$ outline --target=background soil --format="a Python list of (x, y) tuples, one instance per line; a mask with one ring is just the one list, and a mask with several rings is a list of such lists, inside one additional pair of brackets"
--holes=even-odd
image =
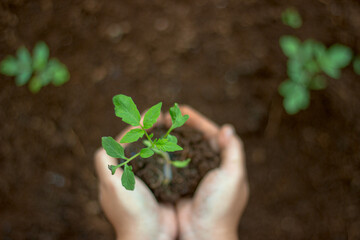
[(101, 211), (97, 198), (97, 181), (93, 164), (93, 153), (100, 145), (101, 136), (114, 136), (125, 127), (114, 115), (111, 97), (119, 93), (131, 95), (142, 110), (162, 100), (166, 110), (174, 101), (191, 105), (219, 124), (232, 123), (245, 144), (251, 193), (250, 200), (238, 228), (241, 239), (360, 239), (360, 97), (360, 77), (354, 74), (350, 67), (344, 70), (340, 80), (330, 79), (327, 90), (312, 93), (311, 107), (294, 116), (287, 115), (282, 108), (277, 86), (286, 78), (286, 59), (279, 48), (278, 39), (285, 34), (295, 34), (302, 39), (311, 37), (327, 44), (342, 43), (351, 47), (354, 52), (360, 53), (360, 3), (355, 0), (297, 0), (291, 2), (301, 13), (305, 24), (297, 31), (281, 24), (280, 14), (290, 4), (284, 0), (250, 0), (244, 1), (226, 0), (198, 1), (94, 0), (36, 0), (32, 1), (12, 0), (0, 0), (0, 60), (23, 44), (32, 48), (37, 41), (44, 40), (50, 47), (52, 56), (57, 57), (68, 66), (72, 79), (62, 87), (46, 87), (34, 96), (26, 87), (16, 87), (13, 79), (0, 76), (0, 239), (114, 239), (114, 232)]

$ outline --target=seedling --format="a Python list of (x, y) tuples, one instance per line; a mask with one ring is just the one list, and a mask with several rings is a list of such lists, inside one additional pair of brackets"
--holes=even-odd
[(318, 90), (326, 88), (326, 80), (323, 73), (327, 74), (330, 77), (337, 79), (340, 77), (341, 69), (347, 66), (350, 62), (352, 58), (352, 53), (351, 49), (340, 44), (335, 44), (328, 48), (326, 48), (324, 44), (311, 39), (306, 40), (302, 43), (299, 39), (293, 36), (282, 36), (280, 39), (280, 45), (284, 54), (289, 58), (287, 64), (287, 72), (289, 79), (281, 83), (279, 87), (279, 93), (284, 97), (283, 106), (288, 114), (295, 114), (302, 110), (306, 109), (309, 105), (310, 101), (310, 90)]
[(55, 58), (49, 59), (49, 47), (43, 42), (38, 42), (33, 50), (33, 56), (31, 56), (27, 48), (23, 46), (17, 50), (16, 56), (7, 56), (0, 64), (0, 72), (5, 75), (10, 76), (15, 76), (15, 82), (17, 86), (22, 86), (29, 82), (28, 88), (31, 92), (36, 93), (43, 87), (51, 83), (56, 86), (60, 86), (69, 80), (70, 75), (65, 65)]
[[(156, 154), (160, 155), (164, 168), (164, 184), (168, 184), (171, 180), (171, 165), (180, 168), (186, 167), (189, 163), (191, 159), (187, 159), (183, 161), (171, 160), (168, 153), (171, 152), (183, 150), (184, 149), (177, 144), (177, 138), (170, 134), (175, 128), (179, 128), (188, 120), (189, 116), (187, 115), (182, 116), (181, 112), (177, 104), (170, 108), (169, 112), (173, 123), (164, 136), (158, 138), (154, 138), (154, 134), (149, 134), (146, 130), (152, 128), (160, 115), (162, 104), (161, 102), (153, 106), (146, 112), (142, 124), (140, 114), (136, 106), (131, 97), (120, 94), (113, 97), (113, 102), (115, 106), (115, 112), (116, 116), (122, 118), (123, 121), (128, 124), (135, 127), (135, 128), (126, 133), (119, 142), (111, 137), (102, 137), (102, 145), (108, 155), (115, 158), (119, 158), (123, 161), (117, 165), (110, 165), (108, 166), (112, 174), (115, 174), (116, 170), (121, 167), (125, 167), (121, 178), (122, 184), (127, 190), (134, 190), (135, 186), (135, 177), (129, 162), (135, 159), (139, 156), (142, 158), (148, 158)], [(145, 136), (147, 138), (143, 142), (145, 146), (137, 153), (129, 157), (125, 157), (124, 149), (119, 143), (132, 143), (137, 141)]]
[(283, 12), (282, 13), (281, 18), (283, 23), (293, 28), (298, 28), (302, 26), (302, 19), (300, 15), (296, 9), (294, 8), (288, 8)]

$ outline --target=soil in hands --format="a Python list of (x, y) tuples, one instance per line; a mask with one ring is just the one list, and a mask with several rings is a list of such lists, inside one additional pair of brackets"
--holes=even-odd
[[(188, 158), (192, 158), (188, 166), (184, 168), (177, 168), (171, 165), (172, 171), (172, 181), (168, 184), (164, 184), (164, 162), (158, 154), (154, 154), (152, 157), (145, 159), (139, 157), (135, 160), (131, 162), (135, 175), (142, 179), (149, 187), (159, 202), (174, 203), (179, 199), (183, 197), (191, 197), (194, 193), (201, 180), (209, 170), (219, 167), (220, 161), (219, 153), (212, 148), (202, 133), (192, 128), (185, 126), (182, 127), (174, 130), (171, 134), (177, 137), (178, 143), (185, 150), (174, 152), (169, 154), (172, 160), (184, 160)], [(128, 156), (135, 154), (141, 150), (144, 146), (141, 141), (128, 145), (125, 151)], [(152, 131), (155, 137), (159, 137), (165, 134), (167, 129), (163, 127), (157, 127)]]

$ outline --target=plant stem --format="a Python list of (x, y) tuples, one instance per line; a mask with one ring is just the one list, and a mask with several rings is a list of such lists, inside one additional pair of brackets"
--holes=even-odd
[(169, 154), (166, 152), (160, 151), (159, 154), (165, 161), (164, 166), (163, 173), (164, 171), (164, 176), (165, 178), (163, 182), (165, 185), (169, 184), (172, 179), (172, 175), (171, 162)]
[(165, 133), (164, 138), (168, 138), (167, 137), (173, 129), (171, 128), (173, 127), (170, 127), (166, 134)]
[(126, 161), (116, 166), (118, 168), (126, 164), (135, 158), (140, 155), (140, 152), (136, 154), (131, 157), (126, 159)]
[(147, 132), (141, 124), (140, 126), (143, 131), (144, 131), (147, 138), (150, 142), (153, 148), (154, 146), (154, 144)]

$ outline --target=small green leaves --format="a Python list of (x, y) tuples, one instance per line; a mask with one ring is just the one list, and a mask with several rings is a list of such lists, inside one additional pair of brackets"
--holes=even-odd
[(125, 134), (125, 135), (120, 141), (120, 143), (130, 143), (135, 142), (145, 134), (145, 131), (141, 129), (133, 129), (131, 130)]
[(131, 97), (126, 96), (121, 94), (120, 94), (113, 97), (113, 102), (115, 106), (115, 112), (116, 116), (121, 117), (124, 122), (129, 124), (133, 126), (139, 126), (141, 117), (139, 112), (136, 106)]
[(297, 28), (301, 27), (302, 23), (302, 20), (300, 15), (296, 9), (294, 8), (288, 8), (282, 13), (281, 17), (282, 21), (284, 24), (289, 26), (293, 28)]
[(329, 76), (333, 78), (338, 79), (340, 76), (340, 69), (346, 66), (350, 63), (352, 57), (352, 53), (351, 49), (345, 46), (338, 44), (334, 44), (336, 45), (331, 46), (326, 53), (319, 60), (320, 65), (323, 71)]
[(351, 49), (343, 45), (339, 44), (335, 44), (331, 46), (327, 52), (327, 56), (334, 67), (341, 68), (346, 67), (350, 62), (352, 57), (352, 53)]
[(122, 184), (125, 188), (125, 189), (133, 191), (135, 187), (135, 177), (133, 172), (132, 171), (132, 167), (125, 164), (124, 167), (124, 171), (121, 178)]
[(176, 144), (176, 143), (168, 141), (168, 139), (159, 139), (159, 140), (155, 142), (156, 147), (160, 150), (167, 152), (171, 152), (183, 150), (183, 148)]
[(147, 147), (151, 147), (152, 145), (150, 141), (148, 140), (143, 140), (143, 144)]
[(109, 170), (111, 171), (112, 175), (114, 175), (118, 167), (119, 166), (109, 165), (108, 166)]
[(173, 107), (170, 108), (169, 112), (172, 120), (172, 124), (171, 129), (174, 129), (180, 127), (188, 120), (189, 116), (187, 115), (182, 116), (180, 109), (177, 103), (175, 103)]
[(29, 90), (33, 93), (37, 93), (41, 88), (42, 87), (42, 83), (40, 78), (36, 76), (34, 76), (30, 81), (29, 86)]
[(52, 59), (49, 63), (51, 67), (52, 75), (52, 81), (53, 85), (58, 86), (60, 86), (69, 80), (70, 76), (70, 75), (65, 65), (60, 62), (56, 59)]
[(160, 115), (161, 111), (162, 103), (160, 102), (149, 109), (146, 113), (144, 117), (143, 124), (145, 129), (148, 129), (152, 127), (153, 125), (157, 120)]
[(304, 87), (290, 80), (287, 80), (281, 84), (279, 88), (279, 92), (284, 98), (283, 104), (286, 111), (290, 115), (298, 113), (300, 110), (305, 109), (309, 106), (310, 96), (308, 90)]
[[(341, 69), (347, 66), (350, 62), (353, 56), (351, 49), (340, 44), (335, 44), (327, 49), (324, 44), (311, 39), (308, 39), (301, 43), (299, 39), (293, 36), (282, 36), (279, 41), (283, 53), (289, 58), (287, 64), (287, 72), (289, 79), (283, 82), (279, 87), (279, 92), (284, 98), (283, 105), (288, 114), (294, 114), (309, 106), (310, 98), (310, 94), (309, 90), (318, 90), (326, 88), (326, 80), (321, 73), (325, 73), (329, 76), (336, 79), (340, 77)], [(360, 71), (360, 58), (359, 60), (359, 73)]]
[(358, 57), (355, 57), (353, 64), (353, 67), (356, 74), (360, 75), (360, 56), (356, 56)]
[(37, 71), (41, 70), (45, 68), (47, 64), (49, 56), (49, 49), (47, 45), (43, 42), (38, 42), (34, 48), (33, 51), (33, 69)]
[(295, 37), (291, 36), (282, 36), (279, 41), (280, 45), (281, 48), (283, 52), (287, 57), (292, 58), (290, 57), (295, 57), (298, 52), (301, 45), (301, 43), (299, 39)]
[(188, 166), (189, 162), (190, 164), (191, 159), (189, 158), (183, 161), (171, 161), (171, 164), (176, 167), (179, 168), (183, 168), (187, 166)]
[(37, 93), (42, 87), (47, 85), (51, 83), (56, 86), (60, 86), (69, 80), (70, 75), (66, 66), (56, 59), (49, 59), (49, 49), (44, 42), (40, 42), (36, 44), (33, 50), (33, 56), (31, 56), (29, 51), (23, 46), (18, 49), (16, 54), (16, 58), (12, 56), (9, 56), (1, 62), (0, 67), (1, 73), (2, 73), (8, 76), (15, 76), (15, 82), (18, 87), (24, 85), (30, 81), (29, 86), (29, 90), (34, 93)]
[(173, 143), (177, 144), (178, 141), (176, 137), (172, 135), (169, 134), (167, 137), (167, 138), (169, 142), (173, 142)]
[(12, 56), (7, 56), (0, 64), (0, 72), (5, 75), (10, 76), (15, 76), (18, 72), (18, 66), (16, 58)]
[(143, 148), (142, 150), (141, 148), (140, 155), (142, 158), (147, 158), (151, 157), (154, 153), (154, 151), (148, 148)]
[(111, 137), (102, 137), (102, 145), (108, 155), (115, 158), (125, 158), (124, 151), (123, 147), (115, 140)]

